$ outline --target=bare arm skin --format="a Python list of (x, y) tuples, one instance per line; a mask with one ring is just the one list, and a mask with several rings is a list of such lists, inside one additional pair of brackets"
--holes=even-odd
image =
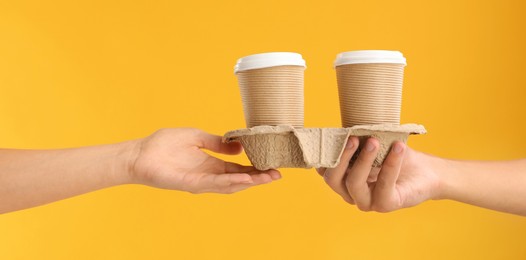
[(526, 217), (526, 159), (519, 159), (521, 160), (488, 162), (470, 161), (460, 161), (448, 160), (446, 167), (448, 168), (443, 171), (442, 186), (441, 193), (439, 198), (450, 199), (486, 208), (521, 215)]
[(400, 142), (394, 144), (381, 169), (371, 167), (379, 147), (378, 141), (372, 138), (368, 140), (355, 162), (349, 166), (349, 162), (358, 147), (358, 138), (351, 137), (343, 154), (340, 165), (335, 168), (329, 169), (322, 168), (317, 171), (323, 175), (326, 183), (346, 201), (357, 206), (360, 210), (369, 211), (387, 212), (416, 205), (427, 200), (449, 199), (494, 210), (526, 216), (526, 160), (484, 162), (480, 161), (463, 161), (444, 159), (413, 150)]
[(59, 150), (20, 150), (0, 149), (0, 213), (4, 213), (41, 205), (96, 190), (123, 184), (142, 184), (161, 188), (179, 190), (195, 193), (213, 192), (222, 193), (233, 193), (259, 184), (268, 183), (281, 177), (277, 170), (259, 171), (251, 166), (245, 166), (220, 160), (205, 153), (203, 149), (225, 154), (238, 154), (243, 150), (239, 143), (222, 144), (220, 136), (211, 135), (200, 130), (188, 128), (160, 130), (146, 138), (115, 144)]

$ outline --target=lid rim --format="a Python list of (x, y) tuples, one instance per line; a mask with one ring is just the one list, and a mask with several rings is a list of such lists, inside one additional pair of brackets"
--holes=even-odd
[(398, 51), (382, 50), (360, 50), (356, 51), (352, 51), (344, 52), (338, 54), (334, 63), (334, 67), (345, 65), (360, 64), (380, 63), (395, 64), (400, 64), (407, 65), (406, 60), (402, 53)]
[(300, 66), (306, 68), (306, 63), (301, 54), (292, 52), (268, 52), (266, 53), (261, 53), (249, 55), (238, 59), (236, 64), (234, 67), (234, 73), (236, 74), (242, 71), (257, 69), (272, 67), (281, 66)]

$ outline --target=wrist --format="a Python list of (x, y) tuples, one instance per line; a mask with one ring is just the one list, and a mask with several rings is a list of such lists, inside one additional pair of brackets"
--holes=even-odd
[(134, 171), (134, 166), (137, 158), (140, 151), (140, 140), (132, 140), (117, 144), (118, 148), (115, 158), (116, 158), (115, 166), (115, 174), (118, 184), (130, 184), (138, 182)]
[(452, 196), (451, 193), (454, 182), (452, 179), (456, 175), (452, 172), (455, 168), (453, 160), (436, 157), (433, 157), (433, 161), (432, 166), (433, 170), (438, 178), (438, 183), (435, 195), (433, 199), (438, 200), (451, 199)]

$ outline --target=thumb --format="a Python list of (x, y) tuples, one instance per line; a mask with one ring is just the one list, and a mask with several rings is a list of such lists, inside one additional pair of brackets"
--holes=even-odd
[(197, 140), (199, 141), (197, 145), (199, 148), (203, 148), (217, 153), (228, 154), (233, 155), (241, 153), (243, 149), (241, 144), (239, 142), (223, 143), (221, 136), (213, 135), (203, 131), (199, 131), (197, 135)]

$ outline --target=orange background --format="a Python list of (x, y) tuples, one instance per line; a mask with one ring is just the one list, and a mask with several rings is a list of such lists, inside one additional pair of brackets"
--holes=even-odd
[[(412, 137), (409, 143), (413, 148), (440, 156), (461, 159), (509, 159), (526, 157), (525, 86), (526, 6), (522, 1), (1, 1), (0, 9), (0, 146), (10, 148), (63, 148), (116, 142), (145, 136), (162, 127), (194, 126), (219, 135), (244, 126), (241, 102), (233, 67), (237, 58), (254, 53), (273, 51), (300, 52), (308, 62), (305, 78), (306, 127), (332, 127), (340, 125), (335, 72), (331, 65), (338, 52), (363, 49), (389, 49), (402, 51), (408, 61), (404, 85), (402, 123), (421, 123), (429, 130), (429, 135)], [(449, 201), (435, 201), (388, 214), (364, 213), (345, 203), (327, 187), (314, 170), (283, 169), (283, 180), (233, 195), (196, 195), (130, 185), (94, 192), (41, 207), (0, 215), (0, 259), (501, 259), (526, 259), (526, 219)], [(242, 163), (249, 163), (244, 155), (223, 158)]]

